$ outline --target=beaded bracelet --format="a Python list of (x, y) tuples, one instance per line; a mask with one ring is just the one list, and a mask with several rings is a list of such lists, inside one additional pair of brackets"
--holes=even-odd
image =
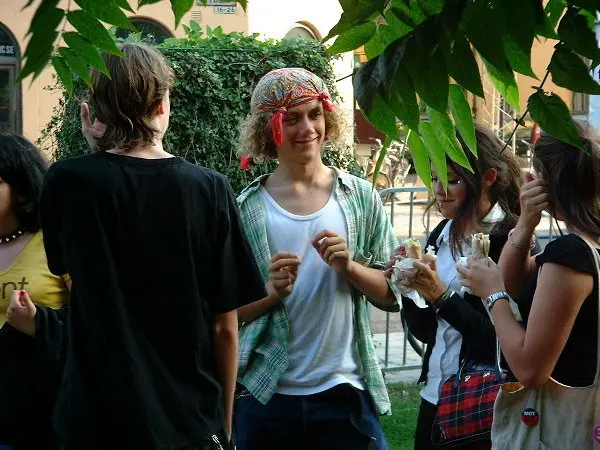
[(514, 248), (531, 251), (534, 248), (536, 244), (536, 239), (535, 235), (532, 235), (531, 242), (529, 246), (529, 247), (524, 246), (516, 244), (512, 239), (513, 232), (515, 231), (515, 227), (509, 231), (508, 236), (509, 244)]

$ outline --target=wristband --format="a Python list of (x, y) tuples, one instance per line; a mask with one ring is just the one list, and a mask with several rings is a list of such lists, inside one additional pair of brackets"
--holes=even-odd
[(514, 242), (512, 238), (513, 232), (515, 231), (515, 227), (509, 231), (508, 236), (508, 240), (510, 245), (514, 248), (532, 251), (536, 244), (536, 239), (535, 235), (532, 235), (531, 241), (529, 245), (529, 247), (523, 245), (519, 245)]
[(455, 293), (455, 292), (450, 289), (447, 289), (438, 299), (433, 306), (434, 306), (435, 311), (438, 312), (450, 299)]

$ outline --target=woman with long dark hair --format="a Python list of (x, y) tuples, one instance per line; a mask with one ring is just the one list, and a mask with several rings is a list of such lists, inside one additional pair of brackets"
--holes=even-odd
[[(512, 372), (525, 389), (525, 395), (529, 395), (539, 388), (546, 391), (530, 397), (545, 396), (545, 402), (552, 400), (556, 402), (552, 411), (538, 411), (541, 429), (547, 429), (547, 417), (554, 417), (562, 425), (556, 436), (565, 436), (565, 441), (552, 440), (549, 434), (543, 435), (549, 448), (592, 448), (595, 440), (600, 443), (600, 423), (592, 423), (593, 410), (598, 408), (598, 397), (594, 398), (594, 384), (596, 380), (599, 334), (598, 272), (593, 251), (600, 252), (600, 138), (592, 126), (578, 121), (577, 126), (585, 151), (544, 133), (536, 143), (533, 153), (533, 174), (529, 174), (521, 193), (521, 215), (504, 248), (498, 265), (473, 263), (469, 269), (460, 269), (466, 278), (465, 285), (484, 298), (489, 298), (487, 306), (493, 318), (503, 354)], [(542, 254), (530, 259), (527, 250), (531, 245), (533, 233), (545, 209), (555, 218), (566, 223), (568, 232), (548, 244)], [(510, 412), (517, 419), (499, 435), (491, 435), (498, 448), (505, 448), (505, 440), (522, 426), (518, 411)], [(519, 309), (526, 325), (525, 330), (516, 322), (507, 305), (510, 295), (518, 299)], [(581, 391), (582, 397), (574, 401), (569, 392)], [(569, 414), (560, 414), (559, 408), (569, 410)], [(596, 396), (599, 388), (596, 383)]]
[[(427, 244), (436, 250), (438, 260), (429, 263), (416, 262), (417, 276), (404, 280), (403, 284), (416, 290), (427, 302), (426, 307), (420, 307), (411, 299), (403, 297), (403, 308), (409, 330), (418, 339), (427, 345), (419, 382), (424, 382), (415, 438), (415, 450), (433, 449), (432, 434), (436, 433), (433, 426), (441, 389), (444, 382), (457, 373), (462, 362), (469, 361), (494, 363), (495, 353), (495, 335), (493, 326), (478, 296), (462, 293), (455, 262), (471, 254), (471, 236), (482, 231), (490, 236), (490, 256), (496, 261), (511, 229), (516, 222), (519, 212), (520, 167), (511, 152), (502, 152), (503, 144), (487, 128), (476, 126), (477, 156), (474, 156), (463, 141), (459, 138), (473, 171), (467, 170), (448, 158), (447, 163), (448, 186), (444, 190), (438, 173), (432, 169), (433, 193), (435, 197), (427, 209), (436, 208), (444, 218), (430, 235)], [(489, 442), (483, 441), (482, 448), (489, 448)], [(400, 255), (405, 251), (401, 246)]]

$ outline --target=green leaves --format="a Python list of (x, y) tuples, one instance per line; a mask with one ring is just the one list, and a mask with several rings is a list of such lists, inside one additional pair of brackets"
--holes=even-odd
[(126, 29), (135, 30), (135, 28), (120, 8), (115, 0), (105, 0), (101, 2), (94, 0), (74, 0), (80, 6), (82, 10), (101, 21), (113, 25)]
[(369, 61), (360, 68), (353, 78), (354, 92), (356, 101), (365, 114), (369, 114), (373, 106), (375, 96), (378, 94), (381, 83), (381, 77), (378, 70), (378, 58)]
[(361, 25), (354, 27), (339, 35), (333, 45), (328, 49), (328, 53), (333, 54), (341, 53), (353, 50), (367, 43), (374, 35), (377, 29), (376, 23), (371, 21)]
[(544, 11), (547, 15), (549, 22), (554, 30), (563, 13), (566, 6), (565, 0), (549, 0), (544, 9)]
[(408, 35), (409, 39), (406, 45), (406, 54), (403, 62), (413, 81), (416, 92), (429, 106), (441, 112), (445, 112), (447, 108), (449, 82), (447, 65), (441, 47), (435, 45), (435, 41), (441, 32), (438, 22), (431, 17), (412, 33)]
[(570, 5), (578, 6), (579, 7), (595, 14), (599, 9), (600, 11), (600, 1), (598, 0), (567, 0)]
[(510, 105), (518, 112), (520, 111), (520, 99), (518, 87), (512, 70), (511, 69), (509, 64), (507, 63), (503, 70), (499, 70), (494, 66), (484, 60), (485, 65), (491, 82), (498, 90)]
[(412, 157), (414, 166), (417, 174), (429, 190), (432, 190), (432, 182), (429, 157), (424, 143), (418, 133), (411, 130), (408, 131), (407, 140)]
[(531, 67), (531, 50), (535, 35), (535, 12), (531, 0), (527, 1), (517, 0), (505, 0), (502, 4), (505, 11), (518, 11), (517, 14), (506, 15), (505, 35), (502, 37), (506, 56), (512, 67), (515, 71), (532, 77), (537, 78)]
[(32, 81), (36, 79), (45, 68), (51, 57), (54, 46), (58, 33), (56, 30), (63, 19), (64, 15), (64, 10), (56, 8), (57, 0), (46, 0), (39, 5), (33, 17), (28, 33), (31, 37), (23, 56), (25, 61), (18, 80), (22, 80), (33, 73)]
[(383, 10), (388, 0), (340, 0), (343, 12), (338, 23), (334, 26), (323, 40), (324, 43), (333, 37), (338, 35), (355, 26), (363, 24), (370, 20), (373, 15)]
[(454, 125), (446, 113), (441, 113), (431, 108), (427, 107), (427, 113), (436, 138), (444, 152), (448, 155), (449, 158), (464, 167), (472, 171), (472, 168), (463, 150), (461, 145), (456, 136), (456, 133)]
[(194, 0), (170, 0), (172, 8), (175, 18), (175, 28), (177, 28), (183, 16), (191, 9), (194, 4)]
[(419, 125), (420, 134), (424, 137), (425, 146), (432, 162), (438, 177), (441, 182), (443, 187), (446, 188), (448, 183), (446, 155), (437, 138), (431, 124), (427, 122), (421, 122)]
[(558, 28), (558, 33), (561, 40), (570, 48), (579, 54), (593, 60), (600, 58), (600, 52), (594, 31), (589, 28), (588, 21), (584, 15), (580, 14), (575, 9), (569, 8), (563, 17)]
[(558, 85), (576, 92), (581, 92), (596, 95), (600, 94), (600, 86), (592, 77), (587, 66), (582, 59), (570, 50), (563, 46), (559, 46), (555, 51), (551, 60), (549, 67), (553, 82)]
[(157, 3), (163, 0), (139, 0), (138, 3), (138, 9), (145, 5), (148, 5)]
[(123, 55), (118, 48), (114, 40), (110, 34), (98, 20), (81, 10), (75, 10), (77, 11), (72, 11), (67, 14), (67, 19), (79, 33), (89, 41), (94, 43), (99, 49), (118, 56), (123, 56)]
[[(382, 124), (381, 132), (395, 132), (391, 118), (392, 114), (410, 129), (417, 146), (423, 142), (432, 160), (440, 169), (444, 163), (439, 159), (446, 156), (466, 167), (470, 167), (466, 147), (476, 156), (477, 146), (473, 117), (464, 89), (485, 99), (480, 70), (472, 46), (479, 53), (492, 83), (505, 100), (518, 112), (521, 108), (521, 100), (515, 72), (537, 79), (537, 74), (532, 70), (531, 51), (536, 37), (558, 38), (562, 43), (553, 56), (549, 69), (556, 84), (576, 91), (599, 95), (600, 86), (589, 74), (590, 69), (577, 54), (590, 58), (593, 68), (600, 64), (600, 51), (595, 37), (593, 20), (600, 0), (476, 0), (392, 0), (384, 5), (366, 5), (366, 0), (340, 0), (345, 14), (330, 35), (341, 34), (331, 50), (343, 51), (364, 45), (369, 61), (356, 74), (354, 82), (357, 101), (371, 122)], [(531, 101), (539, 116), (551, 110), (561, 111), (554, 97), (536, 95)], [(431, 122), (426, 125), (420, 124), (417, 97), (426, 105)], [(455, 127), (466, 145), (464, 150), (456, 138)], [(450, 76), (457, 84), (450, 87)], [(555, 29), (559, 23), (557, 36)]]
[(502, 68), (506, 66), (507, 61), (504, 52), (503, 39), (504, 29), (504, 13), (495, 9), (495, 3), (484, 0), (475, 0), (469, 3), (464, 11), (463, 24), (467, 37), (482, 56), (492, 65), (498, 68)]
[(373, 98), (373, 107), (369, 112), (363, 111), (365, 113), (365, 117), (379, 130), (383, 131), (387, 135), (394, 137), (397, 136), (398, 132), (395, 115), (387, 106), (379, 93)]
[(442, 10), (444, 6), (444, 0), (418, 0), (418, 5), (423, 12), (427, 15), (430, 16), (435, 14), (439, 14)]
[(91, 66), (95, 67), (109, 78), (110, 78), (110, 74), (103, 60), (99, 54), (97, 49), (87, 40), (77, 33), (71, 32), (63, 33), (63, 38), (68, 46), (84, 61), (88, 62)]
[(544, 131), (553, 136), (586, 151), (582, 143), (572, 119), (569, 109), (559, 96), (555, 94), (546, 95), (543, 91), (539, 90), (529, 98), (528, 107), (533, 120), (538, 123)]
[(473, 155), (477, 156), (477, 143), (475, 133), (475, 127), (473, 119), (473, 115), (462, 88), (458, 85), (451, 83), (449, 91), (449, 104), (456, 127), (464, 141)]
[(129, 0), (112, 0), (119, 8), (123, 9), (132, 13), (134, 13), (134, 11), (131, 7), (128, 1)]
[(68, 67), (84, 81), (90, 89), (93, 89), (91, 78), (89, 74), (87, 65), (74, 51), (68, 48), (63, 47), (58, 50), (59, 55), (63, 57)]
[(64, 58), (55, 56), (51, 60), (53, 66), (58, 76), (70, 96), (73, 91), (73, 81), (70, 70)]
[(386, 47), (391, 43), (398, 37), (395, 31), (390, 25), (380, 24), (377, 28), (374, 36), (364, 46), (365, 53), (368, 59), (371, 59), (379, 55), (385, 51)]
[(462, 34), (459, 34), (454, 42), (451, 55), (449, 59), (448, 66), (450, 76), (465, 88), (474, 94), (483, 98), (484, 94), (479, 68), (472, 51), (470, 45)]
[(383, 75), (382, 83), (380, 90), (386, 103), (399, 119), (403, 121), (411, 130), (418, 131), (419, 111), (415, 90), (413, 86), (413, 82), (404, 64), (401, 64), (404, 57), (407, 43), (407, 39), (402, 39), (397, 41), (387, 49), (385, 53), (379, 58), (377, 67), (378, 73)]

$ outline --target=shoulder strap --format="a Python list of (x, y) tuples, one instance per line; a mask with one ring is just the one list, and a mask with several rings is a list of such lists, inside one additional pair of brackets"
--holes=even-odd
[(433, 246), (436, 253), (439, 250), (437, 245), (437, 241), (440, 235), (447, 223), (448, 223), (449, 219), (443, 219), (432, 231), (429, 236), (427, 240), (427, 246), (431, 245)]
[[(597, 249), (593, 246), (585, 239), (581, 238), (589, 247), (593, 257), (597, 276), (598, 294), (598, 322), (600, 325), (600, 256)], [(599, 326), (598, 333), (597, 361), (596, 368), (596, 374), (594, 383), (596, 386), (600, 385), (600, 328)]]

